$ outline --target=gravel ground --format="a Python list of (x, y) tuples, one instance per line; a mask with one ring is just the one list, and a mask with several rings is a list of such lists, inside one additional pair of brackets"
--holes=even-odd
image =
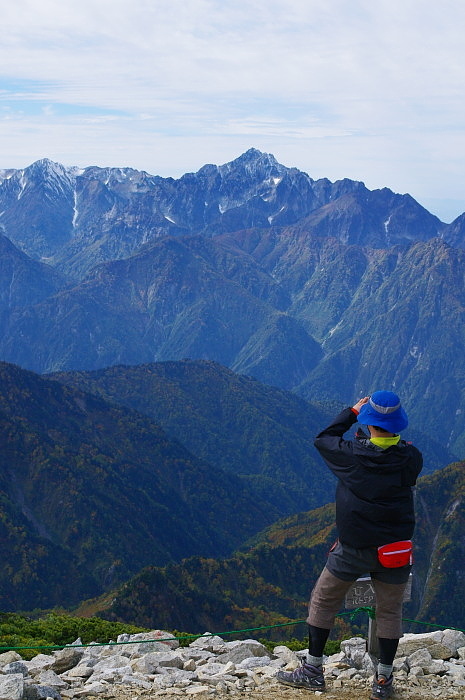
[[(217, 700), (310, 700), (314, 697), (324, 700), (361, 700), (369, 698), (371, 689), (371, 681), (345, 681), (343, 687), (334, 687), (334, 682), (328, 681), (326, 692), (315, 692), (302, 689), (294, 689), (275, 682), (266, 683), (263, 688), (254, 690), (234, 693), (203, 693), (198, 695), (199, 700), (210, 698)], [(463, 700), (465, 696), (465, 690), (462, 686), (456, 688), (443, 685), (439, 681), (431, 680), (428, 684), (415, 687), (410, 684), (399, 683), (394, 693), (391, 697), (395, 700), (446, 700)], [(112, 688), (106, 697), (118, 700), (146, 700), (150, 698), (159, 697), (168, 700), (173, 700), (182, 696), (186, 697), (191, 694), (179, 689), (175, 691), (169, 689), (162, 691), (140, 691), (129, 688)]]

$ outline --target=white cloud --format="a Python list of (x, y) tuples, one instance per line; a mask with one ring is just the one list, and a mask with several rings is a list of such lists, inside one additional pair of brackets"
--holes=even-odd
[(460, 0), (431, 4), (418, 0), (325, 0), (235, 0), (79, 0), (18, 0), (2, 9), (2, 41), (0, 47), (0, 143), (3, 167), (21, 167), (44, 155), (68, 164), (127, 165), (172, 176), (209, 162), (225, 162), (251, 146), (271, 151), (285, 165), (296, 165), (315, 177), (363, 179), (369, 187), (388, 186), (397, 191), (409, 191), (415, 198), (462, 199), (465, 210), (465, 141), (463, 137), (465, 104), (462, 83), (465, 49), (461, 33), (465, 18), (465, 4)]

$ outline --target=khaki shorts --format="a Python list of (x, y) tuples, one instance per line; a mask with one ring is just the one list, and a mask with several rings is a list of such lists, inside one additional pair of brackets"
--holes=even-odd
[[(329, 556), (327, 565), (320, 576), (312, 592), (307, 620), (307, 624), (326, 629), (331, 629), (334, 623), (334, 618), (343, 606), (346, 593), (354, 581), (361, 576), (371, 573), (376, 598), (377, 637), (392, 639), (399, 639), (402, 635), (402, 608), (404, 593), (407, 584), (411, 566), (394, 569), (386, 569), (377, 562), (377, 550), (354, 550), (338, 543)], [(363, 553), (358, 558), (356, 553)], [(370, 567), (365, 566), (369, 563)]]
[(412, 568), (411, 565), (395, 568), (386, 568), (379, 562), (378, 557), (377, 548), (355, 549), (338, 541), (332, 548), (328, 556), (326, 567), (332, 574), (340, 579), (347, 581), (353, 581), (362, 576), (370, 574), (372, 579), (376, 579), (385, 583), (398, 584), (407, 582)]

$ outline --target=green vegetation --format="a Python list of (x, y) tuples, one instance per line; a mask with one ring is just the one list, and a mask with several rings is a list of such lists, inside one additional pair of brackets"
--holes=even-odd
[[(50, 613), (42, 618), (34, 619), (14, 613), (0, 613), (0, 653), (14, 647), (23, 658), (28, 659), (39, 653), (50, 653), (51, 650), (44, 647), (61, 647), (74, 642), (80, 637), (82, 644), (87, 644), (91, 642), (102, 643), (116, 640), (117, 636), (124, 633), (132, 634), (148, 630), (135, 626), (119, 623), (113, 623), (97, 618), (78, 618), (65, 614)], [(37, 648), (22, 649), (19, 647), (41, 647)]]
[[(35, 618), (13, 613), (0, 613), (0, 654), (13, 648), (25, 659), (30, 659), (40, 653), (50, 653), (56, 649), (75, 643), (79, 638), (82, 645), (93, 643), (103, 644), (114, 642), (120, 634), (135, 634), (139, 632), (148, 632), (148, 629), (124, 623), (110, 622), (97, 617), (88, 618), (76, 617), (66, 614), (60, 614), (52, 612), (42, 617)], [(299, 639), (295, 637), (289, 639), (285, 638), (281, 643), (294, 651), (305, 649), (308, 645), (307, 638)], [(199, 636), (173, 630), (172, 634), (178, 638), (181, 647), (186, 647)], [(325, 649), (325, 654), (329, 655), (340, 651), (340, 640), (328, 640)], [(268, 638), (262, 638), (258, 640), (272, 652), (276, 642)], [(347, 633), (344, 638), (348, 637)]]
[(148, 564), (162, 565), (189, 555), (225, 556), (249, 537), (274, 520), (274, 511), (270, 503), (264, 503), (233, 474), (224, 472), (195, 457), (148, 418), (127, 408), (110, 405), (102, 399), (5, 363), (0, 363), (0, 427), (5, 448), (0, 453), (0, 609), (11, 611), (39, 608), (48, 609), (61, 605), (71, 608), (84, 599), (93, 598), (113, 588)]
[(327, 407), (312, 405), (293, 394), (237, 374), (214, 361), (184, 361), (164, 362), (132, 367), (118, 366), (92, 372), (72, 372), (50, 375), (61, 382), (99, 396), (110, 402), (128, 407), (155, 420), (170, 436), (183, 444), (189, 451), (215, 467), (239, 476), (249, 492), (269, 509), (275, 520), (292, 513), (317, 507), (333, 499), (333, 480), (312, 445), (314, 437), (331, 416)]
[[(224, 631), (278, 625), (265, 633), (257, 630), (255, 634), (280, 643), (300, 633), (300, 625), (288, 626), (288, 622), (305, 619), (309, 594), (323, 566), (327, 552), (336, 536), (334, 521), (334, 506), (328, 506), (287, 518), (274, 524), (255, 537), (231, 559), (217, 560), (194, 557), (163, 567), (148, 567), (115, 592), (109, 605), (101, 608), (98, 614), (113, 621), (127, 621), (149, 627), (188, 629), (192, 633), (208, 630)], [(463, 607), (463, 585), (465, 553), (463, 534), (465, 527), (465, 463), (458, 463), (420, 479), (416, 492), (417, 527), (414, 540), (415, 561), (412, 600), (404, 606), (404, 618), (465, 629), (465, 615)], [(366, 614), (360, 613), (354, 617), (345, 615), (338, 619), (337, 639), (344, 638), (345, 633), (357, 634), (366, 627)], [(406, 623), (405, 631), (425, 630), (424, 626)]]

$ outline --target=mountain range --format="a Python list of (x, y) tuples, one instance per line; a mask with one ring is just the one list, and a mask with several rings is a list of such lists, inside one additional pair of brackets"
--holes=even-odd
[[(311, 439), (337, 409), (378, 388), (398, 390), (411, 421), (406, 437), (423, 449), (427, 478), (419, 492), (419, 570), (426, 584), (415, 593), (415, 610), (427, 614), (435, 605), (452, 616), (462, 574), (449, 552), (463, 558), (462, 486), (459, 466), (444, 467), (465, 453), (464, 399), (465, 215), (446, 225), (409, 197), (385, 189), (370, 191), (360, 182), (319, 180), (279, 164), (273, 156), (251, 149), (229, 164), (206, 166), (175, 181), (126, 168), (69, 168), (43, 159), (22, 170), (0, 170), (0, 418), (6, 445), (0, 457), (0, 519), (3, 571), (0, 577), (0, 602), (5, 609), (74, 605), (137, 576), (133, 584), (118, 593), (108, 616), (136, 613), (124, 595), (139, 596), (152, 575), (165, 582), (168, 605), (181, 558), (192, 560), (191, 578), (229, 574), (222, 590), (247, 598), (233, 583), (236, 563), (217, 563), (281, 517), (329, 503), (334, 485), (311, 450)], [(281, 614), (292, 616), (305, 597), (296, 577), (286, 589), (276, 573), (282, 561), (308, 577), (311, 573), (303, 559), (308, 543), (298, 524), (311, 521), (311, 562), (319, 559), (333, 531), (329, 507), (291, 521), (294, 542), (277, 547), (259, 539), (241, 559), (245, 579), (263, 581), (256, 608), (275, 616), (274, 592), (280, 599)], [(451, 602), (441, 604), (434, 590), (445, 591), (445, 572), (453, 577)], [(189, 587), (200, 610), (205, 608), (195, 582)], [(249, 615), (238, 602), (236, 623)], [(217, 604), (216, 592), (205, 605), (211, 612)], [(224, 610), (237, 598), (224, 595)]]
[(0, 237), (0, 359), (40, 373), (75, 370), (94, 370), (120, 364), (133, 365), (188, 358), (212, 360), (267, 384), (290, 390), (311, 401), (334, 400), (346, 403), (381, 386), (400, 392), (414, 427), (440, 448), (427, 456), (432, 469), (464, 455), (465, 431), (462, 406), (465, 389), (460, 349), (464, 347), (465, 269), (461, 218), (446, 226), (407, 195), (397, 195), (386, 189), (369, 192), (363, 184), (347, 180), (331, 183), (279, 165), (272, 156), (252, 149), (225, 166), (208, 166), (174, 181), (130, 170), (89, 168), (81, 172), (41, 160), (23, 171), (2, 171), (0, 179), (0, 222), (5, 236)]
[(177, 180), (155, 176), (128, 168), (69, 168), (44, 158), (21, 170), (0, 169), (0, 224), (5, 235), (34, 258), (45, 259), (68, 274), (79, 277), (98, 263), (131, 255), (144, 244), (159, 237), (195, 235), (213, 236), (245, 229), (287, 227), (302, 221), (307, 229), (319, 235), (334, 236), (343, 243), (383, 247), (440, 236), (457, 246), (463, 244), (464, 220), (460, 216), (448, 226), (429, 213), (408, 195), (398, 195), (387, 189), (370, 191), (360, 182), (346, 179), (332, 183), (327, 178), (314, 180), (305, 173), (279, 164), (273, 156), (252, 148), (235, 160), (220, 166), (207, 164), (196, 173), (188, 173)]

